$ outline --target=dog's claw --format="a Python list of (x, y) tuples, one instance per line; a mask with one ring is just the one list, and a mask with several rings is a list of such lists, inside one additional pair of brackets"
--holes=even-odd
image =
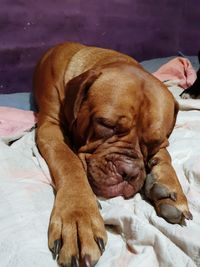
[(77, 256), (72, 256), (71, 259), (71, 263), (70, 261), (67, 263), (63, 264), (59, 264), (59, 266), (64, 267), (79, 267), (79, 260)]
[(183, 215), (179, 224), (182, 226), (186, 226), (186, 222), (184, 217)]
[(193, 218), (193, 216), (191, 212), (189, 211), (184, 211), (183, 213), (184, 217), (188, 220), (192, 220)]
[(105, 246), (104, 241), (102, 238), (96, 238), (96, 241), (100, 250), (100, 251), (102, 255), (105, 250)]
[(56, 259), (58, 255), (61, 248), (61, 240), (59, 239), (57, 240), (54, 241), (54, 246), (55, 247), (51, 248), (52, 255), (54, 260)]
[(175, 192), (171, 192), (169, 197), (174, 201), (178, 200), (177, 199), (177, 193)]
[(99, 209), (102, 210), (102, 208), (101, 204), (97, 199), (97, 204)]
[(85, 255), (83, 259), (83, 267), (92, 267), (91, 259), (90, 255)]
[(77, 256), (72, 256), (71, 261), (71, 267), (79, 267), (79, 261)]
[(150, 159), (148, 163), (148, 166), (151, 171), (152, 168), (153, 167), (159, 163), (159, 159), (157, 158), (152, 158), (154, 159)]
[(183, 213), (182, 220), (180, 224), (183, 226), (186, 226), (186, 218), (188, 220), (192, 220), (193, 218), (192, 213), (191, 215), (190, 211), (183, 211)]

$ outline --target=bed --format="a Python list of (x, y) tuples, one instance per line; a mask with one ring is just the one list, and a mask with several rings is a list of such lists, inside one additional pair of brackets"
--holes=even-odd
[[(142, 195), (138, 193), (132, 198), (128, 200), (118, 197), (107, 200), (99, 199), (102, 207), (101, 213), (107, 228), (108, 240), (105, 252), (98, 262), (97, 267), (158, 267), (191, 267), (200, 266), (200, 153), (200, 100), (188, 100), (180, 99), (179, 95), (182, 90), (176, 81), (167, 81), (167, 85), (179, 102), (180, 108), (175, 128), (170, 138), (170, 145), (168, 149), (172, 157), (173, 165), (178, 175), (181, 184), (189, 202), (189, 206), (193, 216), (193, 220), (187, 222), (185, 226), (168, 224), (164, 219), (157, 216), (152, 205), (143, 199)], [(39, 153), (35, 143), (35, 130), (37, 119), (32, 93), (16, 93), (0, 95), (0, 156), (1, 161), (0, 170), (0, 267), (11, 267), (33, 266), (42, 267), (56, 267), (57, 263), (53, 259), (47, 245), (47, 232), (49, 219), (54, 200), (53, 185), (47, 165)], [(169, 57), (145, 61), (141, 63), (145, 69), (152, 73), (173, 58)], [(194, 69), (198, 68), (197, 57), (188, 57)]]

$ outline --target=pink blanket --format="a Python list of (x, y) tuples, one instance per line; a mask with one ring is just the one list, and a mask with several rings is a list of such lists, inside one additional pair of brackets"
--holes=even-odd
[(36, 117), (35, 113), (32, 111), (27, 111), (14, 108), (6, 107), (0, 107), (0, 137), (11, 136), (20, 134), (31, 129), (35, 124), (37, 120)]
[(179, 86), (185, 89), (192, 85), (196, 79), (197, 78), (196, 73), (189, 60), (185, 58), (179, 57), (178, 57), (171, 60), (167, 63), (160, 67), (156, 72), (152, 73), (153, 75), (163, 82), (163, 81), (170, 80), (179, 80)]

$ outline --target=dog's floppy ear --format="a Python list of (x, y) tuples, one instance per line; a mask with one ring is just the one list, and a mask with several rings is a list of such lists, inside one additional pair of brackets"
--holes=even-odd
[(71, 131), (73, 125), (77, 118), (78, 113), (80, 109), (82, 103), (86, 97), (89, 89), (90, 87), (97, 78), (101, 75), (101, 71), (97, 69), (91, 69), (71, 79), (67, 84), (65, 90), (64, 110), (65, 116), (67, 120), (69, 123), (69, 130)]

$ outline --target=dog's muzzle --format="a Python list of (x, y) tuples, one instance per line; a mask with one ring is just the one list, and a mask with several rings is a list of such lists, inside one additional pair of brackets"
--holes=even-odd
[(93, 154), (87, 161), (87, 166), (88, 178), (91, 186), (95, 194), (102, 197), (109, 198), (118, 196), (122, 196), (126, 198), (129, 198), (136, 194), (142, 187), (144, 183), (146, 175), (143, 160), (139, 159), (130, 158), (124, 155), (116, 153), (112, 153), (99, 158), (98, 154)]

